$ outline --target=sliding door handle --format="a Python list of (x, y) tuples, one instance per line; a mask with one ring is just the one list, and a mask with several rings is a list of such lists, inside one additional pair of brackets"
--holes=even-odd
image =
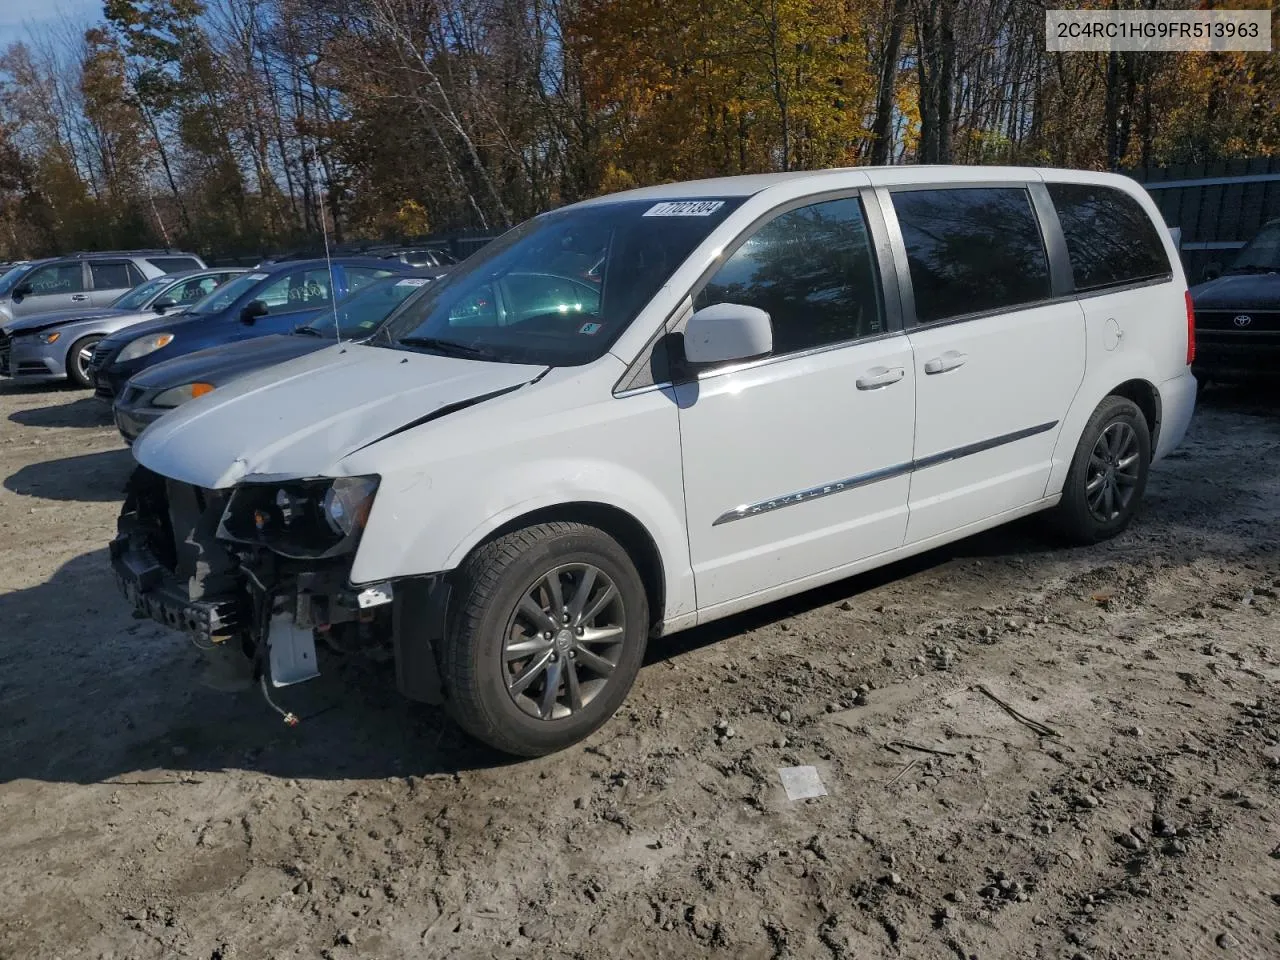
[(871, 390), (881, 388), (900, 381), (905, 375), (905, 370), (901, 367), (890, 368), (879, 366), (871, 369), (865, 374), (856, 380), (856, 385), (859, 390)]
[(963, 365), (967, 360), (967, 355), (956, 351), (948, 351), (943, 354), (926, 362), (924, 366), (924, 372), (929, 375), (944, 373), (955, 369)]

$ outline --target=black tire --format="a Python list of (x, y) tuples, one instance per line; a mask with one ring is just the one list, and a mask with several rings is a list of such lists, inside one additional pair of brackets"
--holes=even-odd
[(72, 384), (82, 388), (88, 388), (92, 386), (87, 373), (87, 363), (82, 365), (80, 361), (81, 354), (85, 351), (92, 353), (93, 347), (104, 337), (96, 335), (84, 337), (72, 344), (67, 354), (66, 365), (67, 377)]
[[(439, 653), (447, 707), (460, 726), (475, 738), (506, 753), (529, 757), (553, 753), (589, 736), (612, 716), (629, 692), (642, 663), (649, 630), (648, 602), (643, 583), (628, 553), (604, 531), (580, 523), (552, 522), (526, 527), (493, 540), (474, 551), (455, 574), (448, 628)], [(582, 603), (592, 607), (608, 594), (606, 583), (614, 586), (617, 597), (582, 629), (566, 627), (544, 631), (546, 612), (558, 605), (550, 601), (553, 570), (556, 589), (567, 605), (587, 578), (586, 570), (595, 569)], [(545, 655), (553, 660), (525, 690), (511, 692)], [(542, 610), (543, 626), (531, 627), (536, 618), (516, 609), (527, 596)], [(564, 638), (575, 631), (604, 635), (616, 630), (617, 641)], [(544, 644), (525, 661), (511, 659), (509, 651)], [(571, 698), (569, 673), (580, 700), (591, 685), (590, 698), (578, 704)], [(591, 664), (613, 662), (607, 677), (593, 672)], [(606, 627), (591, 626), (607, 615), (622, 622)], [(529, 713), (530, 708), (542, 711), (552, 704), (547, 718)], [(554, 668), (556, 691), (546, 696)], [(577, 647), (578, 641), (606, 646)]]
[[(1141, 501), (1147, 483), (1151, 458), (1151, 439), (1149, 426), (1141, 410), (1129, 399), (1109, 395), (1098, 407), (1084, 428), (1063, 487), (1062, 498), (1052, 517), (1054, 528), (1068, 542), (1081, 545), (1093, 544), (1117, 535), (1129, 525)], [(1106, 444), (1132, 437), (1132, 448), (1126, 446), (1126, 455), (1108, 458), (1105, 449), (1100, 457), (1102, 465), (1095, 456), (1106, 434)], [(1115, 478), (1114, 495), (1109, 506), (1105, 500), (1109, 478)], [(1130, 469), (1120, 467), (1130, 455), (1137, 455)], [(1122, 501), (1119, 491), (1122, 486), (1128, 495)], [(1104, 500), (1101, 504), (1096, 501), (1100, 492)], [(1131, 483), (1123, 479), (1132, 474)]]

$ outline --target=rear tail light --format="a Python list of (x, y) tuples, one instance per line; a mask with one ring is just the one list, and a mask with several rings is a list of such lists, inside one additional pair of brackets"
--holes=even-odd
[(1193, 362), (1196, 355), (1196, 337), (1194, 303), (1191, 295), (1188, 290), (1185, 294), (1187, 321), (1187, 340), (1186, 363), (1189, 367)]

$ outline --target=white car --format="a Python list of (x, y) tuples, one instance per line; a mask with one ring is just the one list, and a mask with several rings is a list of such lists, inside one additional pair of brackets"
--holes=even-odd
[(316, 675), (316, 638), (344, 650), (381, 642), (394, 648), (398, 686), (407, 696), (445, 704), (466, 731), (508, 753), (537, 756), (576, 742), (604, 723), (627, 695), (649, 641), (950, 542), (1036, 511), (1049, 511), (1067, 539), (1086, 544), (1119, 534), (1135, 515), (1152, 465), (1181, 441), (1194, 409), (1193, 326), (1183, 269), (1155, 205), (1135, 182), (1121, 176), (1048, 169), (913, 166), (803, 172), (664, 185), (597, 198), (533, 218), (469, 258), (433, 290), (400, 310), (370, 344), (339, 344), (241, 379), (162, 418), (135, 444), (136, 471), (111, 553), (120, 582), (138, 609), (180, 629), (269, 690)]

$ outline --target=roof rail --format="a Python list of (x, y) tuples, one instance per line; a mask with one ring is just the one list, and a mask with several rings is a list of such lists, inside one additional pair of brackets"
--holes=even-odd
[(148, 256), (177, 255), (195, 256), (191, 253), (170, 248), (151, 248), (145, 249), (107, 250), (89, 251), (77, 251), (61, 255), (64, 259), (81, 258), (99, 256)]

